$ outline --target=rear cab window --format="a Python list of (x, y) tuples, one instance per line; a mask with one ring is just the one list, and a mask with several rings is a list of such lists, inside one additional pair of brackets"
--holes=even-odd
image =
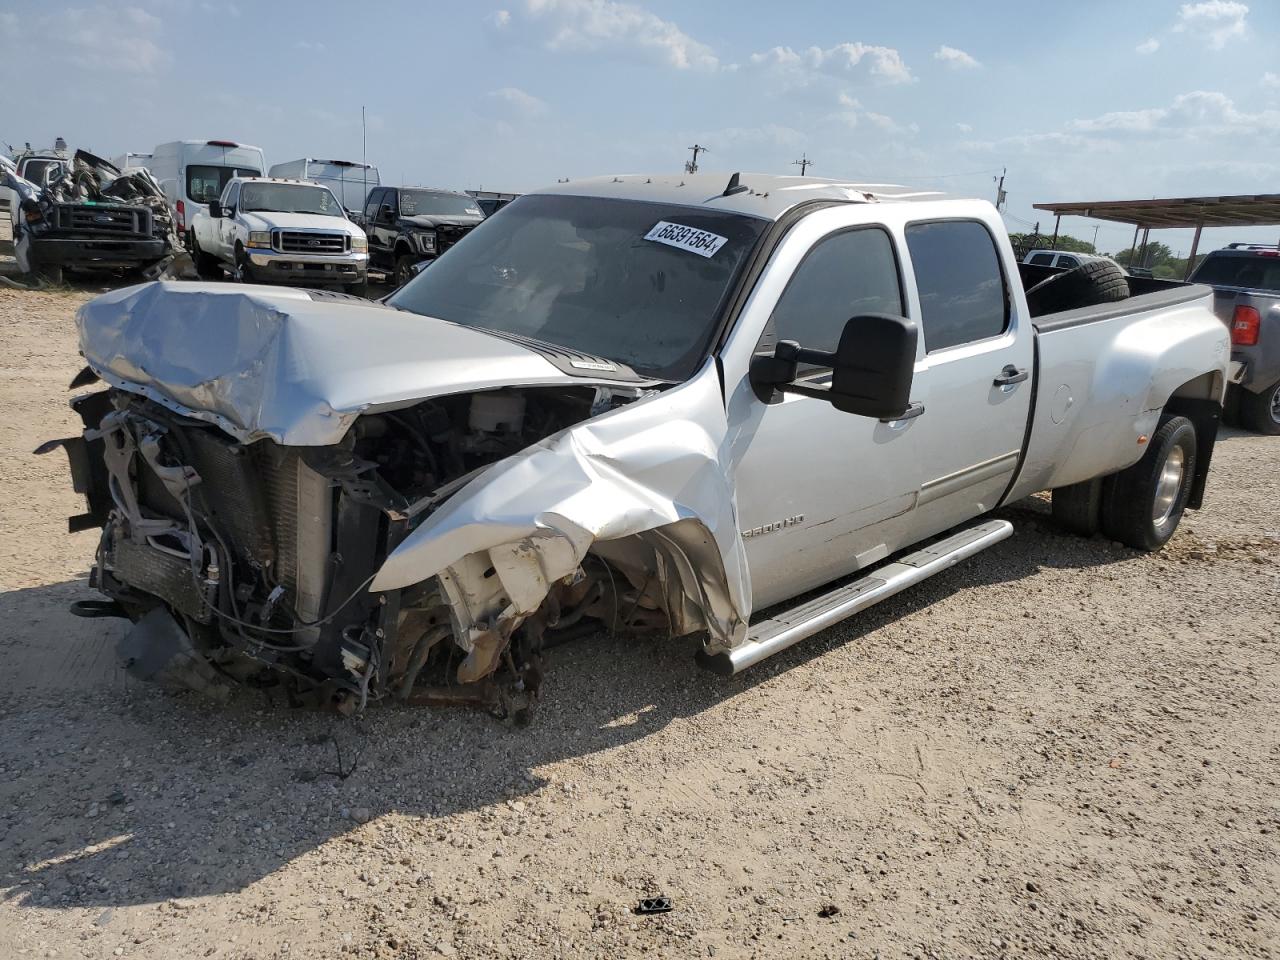
[(1052, 266), (1054, 255), (1045, 253), (1046, 254), (1036, 254), (1029, 261), (1031, 265), (1040, 266)]
[(927, 353), (932, 353), (1000, 336), (1009, 328), (1010, 314), (1007, 286), (994, 239), (986, 227), (978, 221), (957, 220), (916, 223), (907, 225), (905, 235), (914, 270), (921, 311), (921, 325)]
[(1266, 253), (1241, 255), (1232, 253), (1222, 254), (1210, 253), (1191, 277), (1191, 282), (1227, 287), (1280, 292), (1280, 255)]
[(186, 195), (195, 202), (204, 203), (218, 200), (229, 181), (237, 177), (248, 178), (262, 177), (262, 172), (258, 169), (200, 164), (191, 164), (186, 167)]

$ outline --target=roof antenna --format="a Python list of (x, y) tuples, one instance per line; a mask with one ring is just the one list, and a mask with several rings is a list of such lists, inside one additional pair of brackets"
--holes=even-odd
[(745, 185), (739, 183), (740, 174), (736, 172), (731, 175), (728, 184), (722, 194), (725, 197), (748, 191), (750, 189)]

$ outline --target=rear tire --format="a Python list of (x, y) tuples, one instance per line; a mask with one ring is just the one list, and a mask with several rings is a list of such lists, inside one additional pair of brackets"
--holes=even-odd
[(1280, 380), (1261, 392), (1256, 394), (1244, 388), (1238, 388), (1239, 396), (1238, 402), (1241, 423), (1248, 429), (1264, 435), (1280, 435)]
[(1196, 430), (1189, 419), (1174, 415), (1163, 422), (1149, 441), (1148, 449), (1139, 462), (1105, 479), (1103, 483), (1101, 510), (1101, 530), (1110, 538), (1138, 550), (1153, 551), (1163, 546), (1174, 533), (1184, 511), (1195, 473), (1197, 446)]
[(1026, 294), (1029, 311), (1032, 317), (1088, 306), (1125, 300), (1130, 296), (1130, 290), (1124, 270), (1108, 260), (1087, 261), (1077, 267), (1050, 277), (1027, 289)]

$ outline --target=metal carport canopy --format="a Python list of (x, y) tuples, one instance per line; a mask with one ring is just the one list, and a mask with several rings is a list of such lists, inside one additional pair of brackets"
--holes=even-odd
[(1054, 234), (1055, 243), (1061, 216), (1076, 215), (1135, 226), (1133, 249), (1137, 248), (1138, 231), (1145, 231), (1143, 242), (1144, 249), (1150, 229), (1166, 228), (1195, 228), (1195, 233), (1187, 267), (1188, 275), (1194, 265), (1202, 227), (1261, 226), (1280, 224), (1280, 194), (1213, 196), (1139, 200), (1124, 200), (1033, 204), (1035, 209), (1053, 212), (1057, 218)]

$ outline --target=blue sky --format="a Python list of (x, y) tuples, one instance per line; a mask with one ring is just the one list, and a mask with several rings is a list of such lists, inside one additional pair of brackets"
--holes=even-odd
[[(5, 1), (0, 18), (0, 141), (48, 145), (56, 135), (107, 156), (181, 138), (228, 138), (263, 146), (269, 163), (305, 156), (360, 158), (360, 106), (368, 109), (368, 153), (387, 181), (522, 191), (562, 177), (680, 169), (694, 141), (710, 147), (703, 170), (799, 172), (791, 163), (807, 152), (816, 175), (910, 184), (965, 195), (994, 196), (993, 177), (1007, 167), (1008, 224), (1014, 231), (1039, 218), (1032, 202), (1280, 191), (1280, 63), (1268, 71), (1280, 39), (1280, 4), (1231, 0), (1179, 2), (820, 2), (758, 3), (585, 0), (501, 0), (497, 2), (251, 3), (246, 0), (141, 0), (124, 4)], [(1209, 231), (1205, 243), (1280, 237), (1277, 229)], [(1127, 248), (1132, 231), (1103, 224), (1097, 238), (1103, 249)], [(1186, 253), (1190, 232), (1169, 231), (1153, 235)], [(1063, 228), (1091, 240), (1095, 221), (1066, 220)]]

